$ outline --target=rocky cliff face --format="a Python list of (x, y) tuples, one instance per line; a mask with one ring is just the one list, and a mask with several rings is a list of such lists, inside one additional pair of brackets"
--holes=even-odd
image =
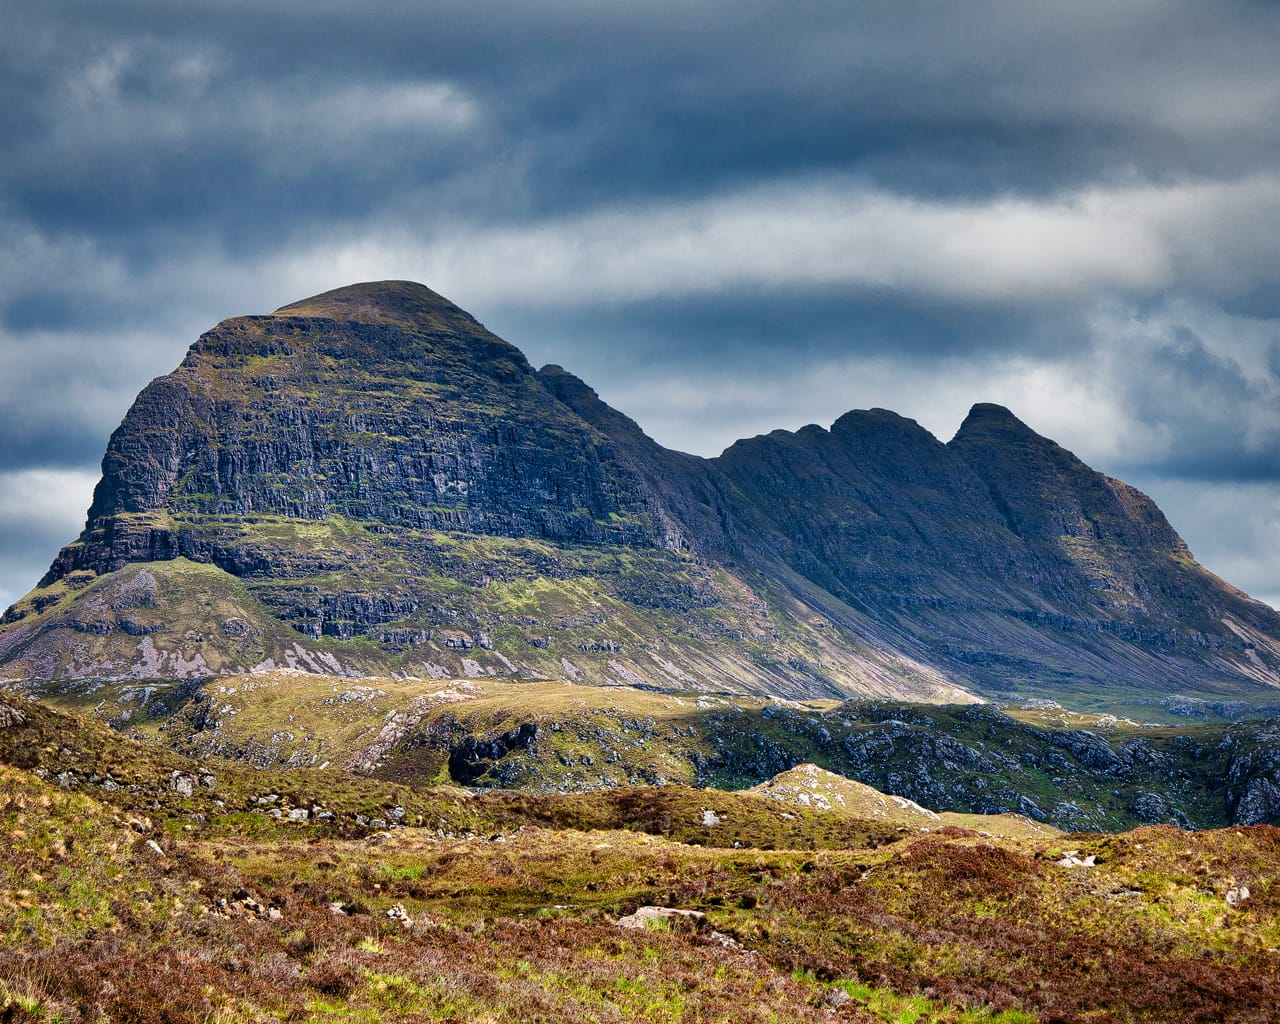
[[(1131, 488), (1095, 472), (997, 406), (978, 405), (949, 444), (886, 410), (850, 413), (833, 424), (743, 440), (712, 461), (665, 450), (561, 367), (533, 371), (520, 352), (431, 290), (401, 281), (347, 287), (259, 316), (227, 320), (195, 342), (179, 369), (147, 386), (110, 441), (84, 535), (62, 551), (38, 588), (7, 612), (0, 634), (0, 671), (22, 680), (207, 675), (269, 668), (447, 677), (489, 675), (809, 696), (866, 694), (969, 701), (978, 693), (1041, 693), (1093, 705), (1178, 694), (1267, 700), (1280, 679), (1280, 618), (1201, 569), (1153, 503)], [(144, 572), (149, 599), (141, 605), (121, 597)]]
[(148, 385), (111, 439), (89, 516), (90, 534), (54, 575), (76, 568), (115, 569), (133, 558), (96, 541), (95, 529), (110, 530), (121, 514), (163, 511), (190, 518), (270, 516), (315, 520), (338, 515), (406, 527), (649, 547), (678, 547), (682, 540), (642, 479), (619, 462), (612, 447), (545, 388), (521, 354), (441, 297), (423, 288), (386, 284), (341, 291), (264, 316), (227, 320), (195, 343), (179, 370)]

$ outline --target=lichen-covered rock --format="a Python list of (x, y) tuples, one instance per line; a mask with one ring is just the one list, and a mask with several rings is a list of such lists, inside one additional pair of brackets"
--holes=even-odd
[(171, 774), (168, 787), (183, 798), (190, 798), (194, 793), (197, 782), (196, 776), (174, 770)]
[(1267, 777), (1259, 777), (1250, 780), (1236, 805), (1233, 817), (1236, 824), (1247, 825), (1268, 824), (1280, 821), (1280, 784), (1275, 779)]

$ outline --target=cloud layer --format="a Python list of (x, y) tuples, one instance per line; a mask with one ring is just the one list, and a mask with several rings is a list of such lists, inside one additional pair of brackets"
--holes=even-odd
[(711, 455), (739, 435), (832, 420), (851, 407), (883, 405), (913, 416), (945, 439), (973, 401), (999, 401), (1100, 468), (1152, 490), (1203, 560), (1246, 590), (1279, 597), (1280, 409), (1280, 10), (1270, 3), (1172, 1), (883, 5), (860, 11), (832, 1), (795, 9), (762, 0), (628, 6), (578, 2), (396, 5), (377, 14), (328, 0), (255, 5), (236, 0), (191, 5), (125, 0), (108, 5), (52, 1), (9, 14), (0, 47), (0, 361), (0, 603), (23, 593), (80, 525), (106, 438), (145, 381), (174, 367), (194, 337), (224, 316), (263, 311), (352, 280), (420, 279), (460, 303), (531, 356), (573, 368), (666, 444)]

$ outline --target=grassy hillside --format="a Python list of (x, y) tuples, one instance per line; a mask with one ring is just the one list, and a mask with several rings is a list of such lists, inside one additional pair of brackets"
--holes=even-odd
[[(251, 517), (148, 513), (125, 516), (138, 531), (166, 531), (182, 538), (192, 557), (139, 562), (99, 575), (84, 570), (46, 581), (7, 611), (0, 633), (0, 673), (44, 691), (122, 678), (137, 680), (199, 678), (279, 668), (345, 676), (397, 674), (427, 679), (487, 677), (797, 696), (886, 696), (954, 702), (974, 700), (961, 683), (902, 654), (886, 653), (868, 622), (837, 623), (775, 584), (674, 552), (603, 545), (579, 548), (537, 540), (386, 526), (333, 514), (318, 522), (265, 514)], [(242, 565), (238, 575), (212, 563), (220, 552), (249, 552), (272, 571)]]
[[(1267, 826), (1190, 834), (1166, 826), (1109, 836), (999, 838), (949, 826), (927, 833), (750, 796), (673, 790), (575, 797), (490, 795), (414, 790), (338, 774), (273, 773), (193, 763), (23, 702), (10, 702), (0, 736), (0, 1014), (8, 1021), (508, 1021), (739, 1021), (978, 1022), (1267, 1021), (1280, 994), (1280, 900), (1272, 884), (1280, 832)], [(331, 819), (277, 820), (268, 811), (307, 802), (306, 790), (323, 778), (341, 819), (359, 807), (396, 798), (414, 825), (350, 832)], [(615, 923), (644, 905), (696, 912), (630, 930)], [(46, 758), (80, 758), (75, 781), (53, 775)], [(741, 816), (739, 832), (702, 833), (712, 817)], [(171, 784), (174, 770), (196, 782), (190, 797)], [(253, 794), (280, 789), (270, 809)]]
[(750, 788), (805, 762), (939, 812), (1016, 814), (1062, 828), (1111, 831), (1164, 822), (1199, 828), (1280, 821), (1280, 723), (1273, 719), (1152, 726), (1038, 704), (938, 706), (892, 702), (784, 701), (726, 694), (658, 692), (633, 686), (592, 686), (553, 681), (508, 682), (489, 678), (441, 680), (381, 677), (350, 679), (287, 671), (268, 671), (201, 682), (128, 681), (54, 693), (46, 700), (192, 757), (222, 757), (261, 768), (341, 769), (388, 780), (560, 793), (673, 783), (730, 790)]

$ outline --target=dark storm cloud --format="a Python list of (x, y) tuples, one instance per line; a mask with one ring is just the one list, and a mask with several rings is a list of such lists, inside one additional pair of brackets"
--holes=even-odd
[[(0, 49), (0, 494), (41, 492), (82, 509), (107, 436), (143, 383), (173, 367), (196, 335), (227, 315), (262, 311), (351, 280), (409, 276), (447, 293), (537, 359), (574, 369), (665, 442), (710, 454), (737, 434), (834, 418), (853, 405), (892, 405), (947, 437), (971, 400), (999, 400), (1105, 469), (1167, 480), (1248, 481), (1253, 502), (1280, 476), (1276, 318), (1280, 313), (1280, 9), (1268, 3), (1156, 0), (1033, 5), (1012, 1), (790, 7), (752, 0), (630, 5), (578, 2), (393, 4), (371, 9), (333, 0), (72, 3), (48, 0), (7, 11)], [(1, 524), (0, 551), (31, 548), (13, 517)]]
[[(69, 228), (87, 223), (125, 229), (213, 227), (228, 237), (261, 235), (305, 209), (326, 217), (360, 217), (420, 188), (463, 189), (473, 175), (493, 185), (469, 218), (549, 214), (648, 195), (693, 195), (739, 182), (809, 171), (857, 171), (876, 184), (931, 195), (1036, 194), (1114, 176), (1239, 175), (1269, 165), (1278, 129), (1262, 115), (1274, 107), (1275, 14), (1245, 5), (1078, 5), (1030, 10), (1024, 5), (899, 5), (853, 19), (843, 4), (813, 5), (799, 18), (770, 3), (623, 5), (434, 4), (368, 12), (341, 5), (272, 6), (117, 4), (51, 5), (19, 17), (9, 45), (8, 95), (18, 96), (8, 193), (20, 210)], [(391, 118), (379, 130), (380, 94), (408, 84), (448, 85), (476, 106), (465, 131), (449, 139)]]
[[(1184, 477), (1230, 480), (1280, 479), (1280, 452), (1274, 427), (1256, 444), (1249, 440), (1251, 425), (1247, 412), (1251, 406), (1275, 400), (1274, 380), (1269, 388), (1251, 382), (1237, 364), (1212, 352), (1191, 328), (1178, 324), (1157, 344), (1145, 366), (1141, 386), (1130, 389), (1133, 415), (1142, 423), (1177, 439), (1169, 456), (1162, 460), (1162, 468)], [(1188, 396), (1194, 396), (1199, 414), (1192, 420), (1187, 407)]]

